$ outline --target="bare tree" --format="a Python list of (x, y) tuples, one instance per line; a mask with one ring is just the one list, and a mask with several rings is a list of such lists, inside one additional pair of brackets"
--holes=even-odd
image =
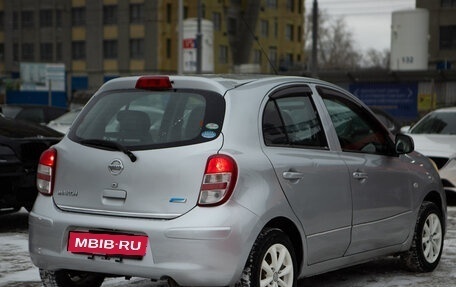
[(388, 69), (389, 65), (390, 57), (390, 51), (389, 49), (385, 49), (382, 51), (377, 50), (370, 48), (372, 49), (367, 50), (365, 54), (364, 54), (362, 66), (365, 68), (374, 69)]
[[(376, 69), (388, 69), (389, 61), (390, 54), (389, 50), (379, 51), (374, 49), (370, 49), (365, 52), (358, 48), (353, 36), (346, 23), (344, 18), (332, 18), (325, 12), (320, 10), (318, 17), (318, 48), (317, 52), (318, 66), (320, 70), (332, 70), (349, 69), (351, 70), (363, 68)], [(305, 44), (306, 55), (311, 59), (312, 51), (312, 15), (310, 14), (306, 17)]]

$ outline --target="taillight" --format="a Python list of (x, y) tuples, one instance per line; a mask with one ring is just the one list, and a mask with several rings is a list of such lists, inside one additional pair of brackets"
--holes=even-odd
[(136, 83), (135, 88), (139, 89), (154, 90), (163, 90), (172, 89), (171, 81), (170, 81), (169, 77), (165, 76), (143, 76), (138, 79)]
[(54, 148), (50, 148), (43, 152), (41, 155), (37, 171), (37, 188), (39, 192), (45, 195), (52, 195), (53, 191), (53, 187), (55, 172), (57, 152)]
[(237, 166), (235, 160), (226, 155), (219, 154), (209, 157), (206, 168), (201, 187), (198, 203), (199, 206), (212, 206), (221, 205), (229, 199), (234, 189), (237, 178)]

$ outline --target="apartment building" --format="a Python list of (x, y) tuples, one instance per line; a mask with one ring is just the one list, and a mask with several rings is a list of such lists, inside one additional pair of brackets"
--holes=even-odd
[[(65, 63), (68, 90), (73, 91), (94, 89), (107, 80), (118, 76), (151, 73), (178, 73), (178, 0), (0, 0), (0, 75), (7, 78), (15, 78), (19, 77), (21, 63)], [(304, 21), (304, 0), (183, 0), (183, 19), (195, 18), (199, 15), (212, 23), (213, 73), (227, 73), (239, 71), (239, 67), (254, 67), (254, 72), (267, 73), (294, 69), (301, 66), (304, 59), (304, 43), (303, 39)]]
[(430, 19), (429, 20), (429, 70), (452, 70), (456, 69), (456, 0), (416, 0), (416, 8), (424, 8), (429, 10)]

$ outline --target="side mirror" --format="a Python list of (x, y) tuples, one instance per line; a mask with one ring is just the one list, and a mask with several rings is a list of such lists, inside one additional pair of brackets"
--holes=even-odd
[(403, 134), (400, 133), (396, 135), (395, 142), (395, 149), (397, 154), (406, 154), (411, 152), (414, 151), (414, 144), (413, 140), (410, 136)]
[(403, 133), (408, 133), (411, 127), (412, 126), (404, 126), (400, 128), (400, 132)]

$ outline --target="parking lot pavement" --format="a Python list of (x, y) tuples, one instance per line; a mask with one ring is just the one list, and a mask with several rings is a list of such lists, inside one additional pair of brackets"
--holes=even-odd
[[(444, 250), (440, 264), (433, 273), (417, 274), (408, 272), (403, 269), (396, 258), (388, 257), (360, 265), (300, 280), (298, 284), (299, 287), (402, 287), (418, 286), (423, 287), (453, 287), (456, 279), (456, 226), (456, 207), (452, 206), (448, 208), (448, 229), (446, 237)], [(0, 216), (0, 287), (41, 287), (37, 268), (31, 263), (28, 253), (27, 212), (23, 210), (14, 214)], [(112, 278), (106, 280), (103, 286), (116, 287), (163, 287), (167, 285), (163, 282), (153, 282), (149, 280), (137, 278), (127, 281), (121, 278)]]

